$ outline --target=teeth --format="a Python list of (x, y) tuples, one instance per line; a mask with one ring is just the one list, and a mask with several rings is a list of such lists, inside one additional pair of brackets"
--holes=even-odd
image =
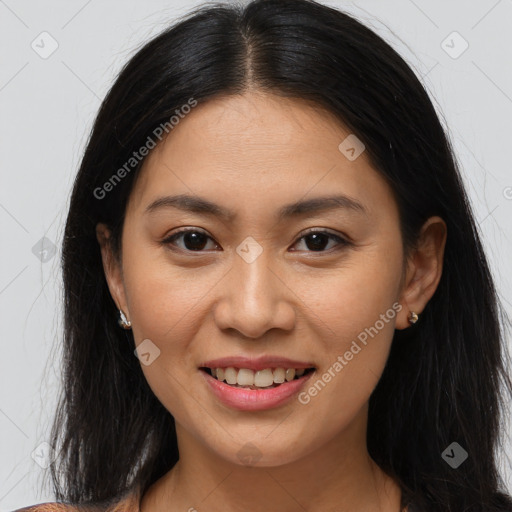
[(276, 368), (273, 373), (274, 379), (274, 383), (284, 383), (285, 379), (285, 369), (283, 368)]
[(255, 384), (255, 375), (253, 371), (249, 369), (240, 369), (238, 372), (237, 381), (236, 381), (238, 385), (245, 386), (251, 386)]
[(233, 367), (229, 367), (225, 369), (225, 379), (228, 384), (236, 384), (237, 382), (237, 376), (238, 372)]
[(266, 387), (271, 386), (274, 382), (273, 374), (271, 369), (263, 369), (265, 370), (256, 371), (254, 374), (254, 385), (258, 387)]
[(295, 369), (291, 368), (293, 369), (287, 369), (285, 375), (286, 380), (289, 381), (293, 380), (295, 376)]
[(277, 368), (273, 369), (269, 368), (263, 370), (255, 371), (243, 368), (239, 369), (232, 367), (226, 368), (217, 368), (211, 369), (213, 377), (220, 381), (225, 381), (229, 384), (247, 387), (253, 387), (266, 388), (274, 385), (292, 381), (296, 377), (301, 377), (307, 371), (303, 368), (299, 369), (289, 368)]

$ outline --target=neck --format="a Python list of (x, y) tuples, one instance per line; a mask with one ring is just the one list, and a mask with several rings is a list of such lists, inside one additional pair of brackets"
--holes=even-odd
[(366, 450), (366, 417), (363, 413), (345, 430), (294, 462), (278, 466), (260, 466), (250, 467), (230, 462), (202, 446), (180, 426), (176, 425), (179, 444), (180, 459), (174, 468), (153, 485), (142, 499), (141, 512), (162, 512), (207, 510), (211, 512), (234, 512), (246, 508), (249, 503), (252, 512), (266, 512), (270, 510), (279, 510), (283, 512), (295, 512), (300, 509), (315, 512), (330, 510), (345, 512), (356, 510), (363, 512), (398, 512), (400, 508), (401, 491), (395, 481), (383, 472), (371, 458)]

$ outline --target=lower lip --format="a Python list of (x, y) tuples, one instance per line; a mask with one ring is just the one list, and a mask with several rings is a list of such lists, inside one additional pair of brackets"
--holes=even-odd
[(268, 409), (280, 406), (288, 401), (298, 393), (308, 379), (313, 375), (313, 371), (297, 379), (283, 383), (276, 387), (267, 389), (255, 390), (234, 387), (216, 379), (205, 371), (199, 370), (206, 380), (215, 396), (226, 405), (233, 408), (246, 411), (255, 411)]

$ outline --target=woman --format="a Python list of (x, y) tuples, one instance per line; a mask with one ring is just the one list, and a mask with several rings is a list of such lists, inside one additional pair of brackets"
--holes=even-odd
[(501, 391), (510, 392), (496, 292), (452, 151), (427, 93), (403, 59), (377, 35), (346, 14), (309, 0), (255, 0), (243, 8), (212, 4), (194, 12), (144, 46), (124, 68), (101, 107), (75, 183), (66, 226), (63, 254), (65, 297), (65, 389), (51, 435), (60, 455), (50, 470), (58, 502), (24, 510), (116, 510), (150, 512), (186, 510), (375, 511), (511, 511), (512, 505), (496, 470), (495, 451), (500, 424)]

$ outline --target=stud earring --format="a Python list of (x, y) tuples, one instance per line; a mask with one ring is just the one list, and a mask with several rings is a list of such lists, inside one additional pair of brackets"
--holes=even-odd
[(130, 329), (131, 329), (131, 323), (126, 317), (122, 310), (119, 310), (119, 314), (120, 318), (118, 319), (118, 323), (122, 328), (127, 330)]
[(415, 312), (411, 311), (408, 318), (409, 322), (413, 325), (414, 324), (418, 321), (419, 317)]

